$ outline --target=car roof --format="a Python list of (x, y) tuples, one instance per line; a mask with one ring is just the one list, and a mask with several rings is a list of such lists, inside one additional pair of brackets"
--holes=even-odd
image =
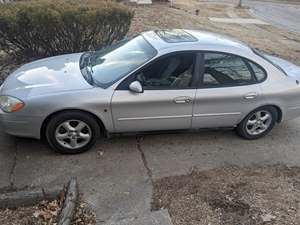
[(200, 47), (197, 49), (207, 49), (209, 45), (212, 50), (220, 50), (226, 48), (234, 48), (245, 51), (252, 51), (250, 47), (243, 43), (233, 38), (227, 36), (206, 31), (195, 30), (175, 29), (169, 30), (160, 30), (143, 32), (142, 34), (145, 39), (154, 47), (159, 51), (169, 48), (175, 48), (179, 46), (185, 46), (187, 50), (191, 50), (195, 49), (195, 46)]

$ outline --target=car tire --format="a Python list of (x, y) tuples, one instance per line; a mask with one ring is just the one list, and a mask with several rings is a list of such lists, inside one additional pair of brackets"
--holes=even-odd
[(278, 112), (275, 107), (269, 106), (265, 106), (257, 109), (248, 114), (237, 127), (236, 130), (238, 135), (246, 139), (251, 140), (260, 138), (268, 134), (273, 128), (278, 120)]
[(87, 113), (82, 112), (78, 111), (69, 111), (60, 113), (51, 118), (46, 128), (46, 138), (48, 143), (52, 149), (56, 152), (64, 154), (76, 154), (84, 152), (88, 150), (95, 144), (97, 140), (100, 136), (100, 127), (96, 119), (92, 116)]

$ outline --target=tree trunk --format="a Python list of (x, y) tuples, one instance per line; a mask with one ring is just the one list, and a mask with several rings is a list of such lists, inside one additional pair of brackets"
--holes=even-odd
[(239, 0), (238, 7), (242, 7), (242, 0)]

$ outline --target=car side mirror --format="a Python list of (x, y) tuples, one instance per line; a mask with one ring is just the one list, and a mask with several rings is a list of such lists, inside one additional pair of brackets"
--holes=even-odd
[(129, 90), (136, 93), (143, 93), (144, 91), (142, 85), (139, 81), (133, 81), (129, 86)]

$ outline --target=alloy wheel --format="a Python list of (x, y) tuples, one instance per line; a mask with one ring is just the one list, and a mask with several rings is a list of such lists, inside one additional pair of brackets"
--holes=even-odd
[(255, 112), (251, 115), (250, 115), (246, 123), (246, 130), (249, 135), (258, 135), (263, 133), (268, 130), (272, 122), (272, 114), (268, 111), (264, 110), (260, 110)]
[(57, 126), (55, 133), (55, 138), (56, 140), (60, 145), (69, 149), (77, 149), (83, 147), (89, 143), (92, 137), (92, 131), (89, 125), (86, 123), (82, 121), (78, 120), (68, 120), (64, 122)]

